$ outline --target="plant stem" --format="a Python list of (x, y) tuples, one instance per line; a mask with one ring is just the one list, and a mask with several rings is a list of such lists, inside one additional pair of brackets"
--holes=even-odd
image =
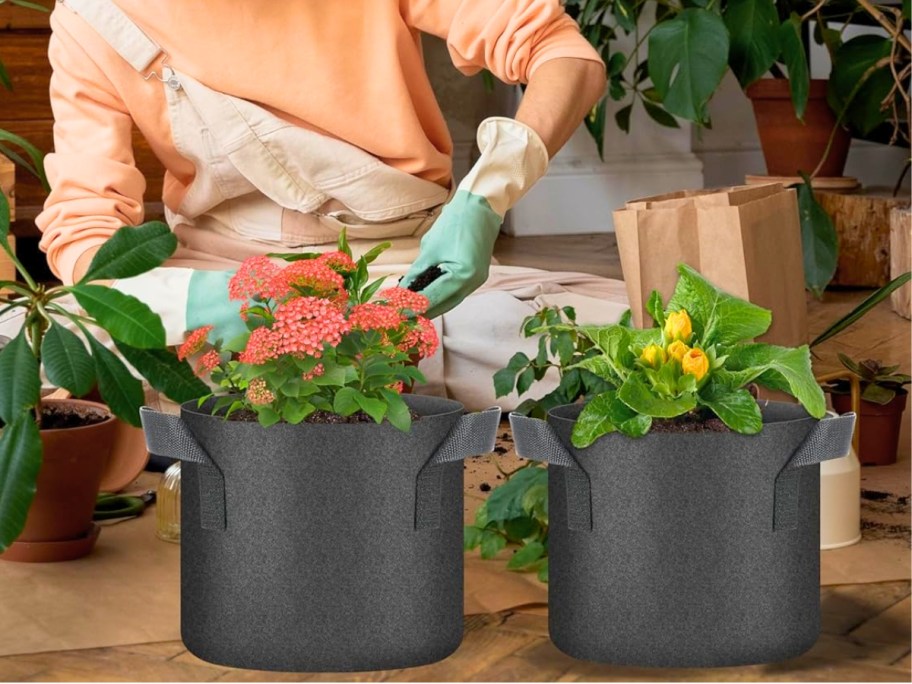
[(912, 45), (909, 40), (903, 33), (901, 29), (897, 31), (896, 27), (890, 23), (879, 9), (868, 0), (857, 0), (858, 4), (862, 6), (890, 35), (895, 35), (896, 41), (912, 55)]

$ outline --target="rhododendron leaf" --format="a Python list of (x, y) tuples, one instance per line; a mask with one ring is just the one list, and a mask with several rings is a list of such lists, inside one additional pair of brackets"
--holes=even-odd
[(732, 390), (724, 386), (711, 382), (707, 385), (708, 389), (700, 395), (700, 404), (710, 408), (730, 429), (743, 434), (755, 434), (761, 431), (763, 426), (762, 416), (758, 403), (750, 393), (744, 389)]
[(404, 432), (409, 432), (411, 425), (411, 415), (408, 406), (399, 394), (393, 390), (386, 388), (380, 390), (380, 394), (383, 396), (387, 403), (387, 413), (386, 417), (394, 427)]
[(151, 310), (148, 305), (132, 296), (106, 286), (80, 284), (69, 289), (78, 302), (92, 318), (114, 338), (132, 346), (142, 348), (161, 348), (165, 346), (165, 331), (160, 317)]
[(315, 408), (312, 404), (305, 402), (290, 401), (285, 403), (282, 412), (282, 417), (288, 424), (296, 425), (300, 423), (308, 416), (314, 412)]
[(193, 400), (209, 392), (208, 386), (196, 376), (188, 363), (179, 361), (173, 353), (164, 349), (139, 349), (120, 342), (115, 342), (118, 349), (127, 361), (144, 376), (152, 387), (173, 401), (180, 403)]
[(755, 338), (765, 333), (771, 324), (771, 315), (770, 311), (728, 294), (718, 289), (699, 274), (696, 270), (685, 264), (680, 264), (677, 269), (680, 275), (673, 295), (667, 306), (672, 310), (686, 310), (690, 316), (695, 336), (705, 348), (714, 343), (734, 344)]
[(617, 393), (612, 391), (598, 396), (588, 402), (578, 417), (573, 429), (571, 441), (576, 448), (585, 448), (589, 446), (602, 436), (617, 431), (617, 427), (611, 418), (612, 406), (617, 400)]
[(685, 394), (675, 398), (661, 397), (657, 396), (647, 383), (642, 373), (632, 373), (618, 392), (618, 397), (628, 406), (636, 412), (653, 417), (662, 418), (673, 418), (688, 412), (695, 408), (697, 403), (695, 394)]
[(262, 427), (270, 427), (280, 422), (281, 418), (280, 414), (273, 409), (267, 406), (258, 406), (256, 409), (258, 421)]
[(120, 228), (102, 245), (94, 256), (80, 283), (86, 283), (96, 280), (122, 279), (140, 275), (163, 264), (176, 250), (178, 243), (177, 237), (164, 222), (149, 222), (135, 227), (125, 226)]
[(95, 364), (95, 370), (98, 381), (98, 388), (103, 400), (117, 417), (136, 427), (141, 427), (139, 408), (144, 404), (145, 394), (141, 382), (133, 376), (120, 359), (92, 336), (88, 335), (88, 339)]

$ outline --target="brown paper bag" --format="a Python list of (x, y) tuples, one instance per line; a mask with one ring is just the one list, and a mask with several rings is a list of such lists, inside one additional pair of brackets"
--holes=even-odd
[(624, 208), (614, 212), (614, 221), (623, 272), (635, 325), (652, 324), (645, 307), (652, 290), (658, 290), (667, 302), (677, 281), (677, 263), (686, 263), (699, 271), (713, 284), (731, 294), (773, 311), (772, 326), (761, 341), (788, 346), (796, 346), (807, 342), (807, 315), (800, 227), (796, 192), (779, 184), (768, 184), (710, 190), (684, 191), (629, 201)]

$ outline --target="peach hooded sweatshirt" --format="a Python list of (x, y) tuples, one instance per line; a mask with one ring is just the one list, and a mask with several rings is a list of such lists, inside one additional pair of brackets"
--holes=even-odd
[[(565, 57), (601, 61), (556, 0), (154, 0), (115, 0), (120, 7), (168, 54), (168, 62), (211, 88), (258, 103), (276, 115), (295, 124), (350, 142), (400, 170), (446, 186), (450, 182), (452, 142), (424, 69), (419, 32), (428, 32), (446, 40), (454, 65), (468, 76), (486, 68), (508, 83), (525, 82), (544, 61)], [(163, 202), (175, 211), (194, 178), (194, 166), (175, 151), (162, 83), (155, 79), (143, 80), (86, 22), (61, 3), (50, 16), (53, 32), (48, 53), (53, 67), (51, 98), (55, 119), (55, 150), (45, 161), (53, 191), (37, 221), (53, 272), (69, 283), (77, 259), (87, 250), (104, 242), (119, 226), (142, 223), (145, 180), (135, 166), (131, 143), (131, 127), (138, 127), (166, 169)]]

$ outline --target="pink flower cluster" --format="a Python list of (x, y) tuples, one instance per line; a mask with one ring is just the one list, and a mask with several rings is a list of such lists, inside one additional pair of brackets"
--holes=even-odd
[(429, 307), (429, 300), (422, 294), (400, 287), (395, 287), (380, 291), (377, 296), (377, 300), (384, 302), (391, 306), (401, 310), (409, 310), (419, 315), (425, 313)]
[(437, 350), (439, 346), (439, 338), (433, 324), (429, 319), (419, 316), (416, 320), (417, 325), (407, 333), (400, 346), (400, 350), (408, 353), (416, 352), (420, 358), (427, 358), (433, 355)]
[(336, 346), (351, 327), (343, 312), (329, 300), (312, 297), (298, 297), (279, 305), (275, 312), (275, 321), (272, 328), (262, 327), (255, 329), (251, 334), (246, 347), (239, 357), (241, 363), (259, 365), (285, 354), (318, 358), (322, 356), (324, 345)]
[(268, 389), (266, 382), (263, 378), (253, 378), (250, 382), (246, 391), (246, 397), (250, 404), (255, 406), (259, 406), (271, 404), (275, 399), (274, 393)]
[(357, 329), (365, 331), (372, 330), (392, 330), (398, 328), (406, 319), (399, 309), (387, 304), (375, 303), (364, 303), (353, 307), (349, 315), (349, 321), (353, 329)]
[[(233, 300), (246, 302), (255, 297), (280, 301), (301, 294), (330, 298), (343, 305), (347, 299), (343, 275), (357, 268), (352, 259), (342, 252), (328, 252), (314, 259), (306, 259), (293, 262), (283, 267), (278, 265), (266, 256), (256, 256), (246, 259), (229, 282), (229, 297)], [(246, 303), (241, 315), (246, 314)]]
[(185, 341), (179, 348), (177, 354), (179, 360), (183, 361), (202, 350), (206, 344), (209, 333), (212, 331), (214, 326), (208, 325), (195, 330), (190, 333)]

